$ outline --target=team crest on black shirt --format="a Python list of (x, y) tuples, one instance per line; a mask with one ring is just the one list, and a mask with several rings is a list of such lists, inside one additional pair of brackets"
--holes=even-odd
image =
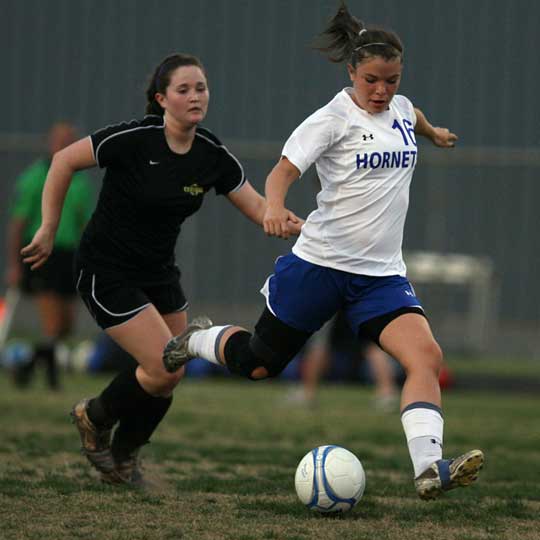
[(183, 191), (193, 196), (197, 196), (203, 194), (204, 194), (204, 188), (200, 186), (196, 183), (193, 184), (189, 186), (184, 186)]

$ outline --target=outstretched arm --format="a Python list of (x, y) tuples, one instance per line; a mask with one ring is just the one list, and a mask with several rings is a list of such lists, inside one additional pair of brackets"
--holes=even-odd
[(432, 126), (420, 109), (414, 108), (417, 120), (414, 130), (416, 134), (424, 136), (432, 141), (436, 146), (444, 148), (450, 148), (454, 147), (458, 137), (446, 128)]
[(88, 137), (74, 143), (55, 154), (48, 172), (42, 195), (42, 219), (41, 226), (36, 232), (30, 244), (22, 249), (23, 262), (31, 265), (32, 270), (38, 268), (44, 264), (52, 251), (55, 236), (61, 216), (64, 200), (75, 171), (96, 165), (92, 150), (90, 138)]
[(228, 194), (227, 197), (233, 205), (249, 219), (255, 223), (262, 226), (262, 220), (266, 207), (266, 201), (253, 187), (247, 180), (239, 190)]

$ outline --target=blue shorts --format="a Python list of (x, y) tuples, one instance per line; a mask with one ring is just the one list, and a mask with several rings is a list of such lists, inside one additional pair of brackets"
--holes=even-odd
[(351, 328), (356, 333), (361, 325), (372, 319), (403, 308), (413, 308), (424, 311), (410, 283), (405, 277), (397, 275), (378, 277), (355, 274), (310, 263), (291, 253), (276, 260), (275, 273), (269, 277), (261, 291), (266, 296), (268, 309), (279, 319), (286, 324), (296, 329), (311, 333), (316, 331), (339, 310), (342, 309)]

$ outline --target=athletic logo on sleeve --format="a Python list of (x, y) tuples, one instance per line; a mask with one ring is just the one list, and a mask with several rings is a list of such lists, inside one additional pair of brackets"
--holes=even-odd
[(149, 160), (149, 164), (152, 165), (157, 165), (161, 162), (157, 161)]
[(371, 132), (370, 134), (362, 134), (362, 137), (364, 141), (370, 140), (374, 140), (374, 136)]

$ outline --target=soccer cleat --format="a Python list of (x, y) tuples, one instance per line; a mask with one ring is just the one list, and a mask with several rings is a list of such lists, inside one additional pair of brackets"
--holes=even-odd
[(108, 483), (121, 484), (126, 484), (138, 487), (143, 487), (145, 484), (141, 469), (138, 455), (140, 449), (138, 448), (132, 452), (128, 458), (120, 462), (116, 462), (116, 471), (118, 479), (117, 481), (111, 481)]
[(164, 350), (163, 357), (163, 362), (166, 370), (171, 373), (175, 372), (179, 369), (194, 357), (188, 350), (189, 339), (194, 332), (212, 327), (212, 322), (207, 316), (201, 316), (194, 319), (186, 328), (183, 333), (172, 338), (167, 344)]
[(98, 429), (90, 420), (87, 413), (89, 399), (83, 399), (75, 404), (71, 412), (72, 421), (76, 426), (79, 432), (82, 444), (81, 451), (96, 470), (100, 472), (102, 481), (109, 483), (115, 483), (113, 480), (118, 476), (110, 447), (111, 429)]
[(416, 490), (420, 498), (426, 500), (435, 499), (444, 492), (459, 487), (465, 487), (471, 484), (476, 480), (484, 462), (484, 456), (482, 450), (474, 449), (454, 459), (448, 460), (442, 459), (435, 462), (427, 469), (415, 479), (415, 484)]

